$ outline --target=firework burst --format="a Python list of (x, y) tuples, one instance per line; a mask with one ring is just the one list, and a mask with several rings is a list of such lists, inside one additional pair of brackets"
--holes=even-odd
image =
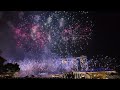
[[(88, 12), (80, 11), (76, 12), (70, 11), (38, 11), (34, 12), (17, 12), (18, 14), (19, 19), (17, 23), (13, 24), (15, 22), (13, 21), (12, 20), (10, 26), (12, 27), (12, 31), (14, 34), (14, 38), (16, 41), (16, 48), (20, 48), (24, 50), (25, 53), (33, 53), (37, 54), (33, 56), (45, 57), (49, 57), (49, 58), (57, 56), (61, 57), (62, 56), (66, 56), (71, 55), (71, 56), (80, 52), (81, 51), (85, 50), (88, 45), (88, 43), (91, 38), (93, 24), (89, 17)], [(80, 47), (76, 49), (75, 48), (75, 47)]]

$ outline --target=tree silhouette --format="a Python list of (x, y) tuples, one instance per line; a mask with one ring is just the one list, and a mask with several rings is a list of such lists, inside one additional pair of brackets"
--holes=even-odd
[[(8, 61), (6, 60), (0, 56), (0, 75), (4, 70), (4, 66), (3, 65), (5, 61)], [(2, 52), (0, 49), (0, 54), (1, 56)]]
[[(3, 66), (4, 62), (6, 61), (8, 60), (6, 60), (0, 56), (0, 67)], [(0, 49), (0, 54), (1, 56), (2, 52)]]
[(19, 66), (16, 62), (16, 64), (8, 63), (4, 65), (5, 71), (8, 72), (16, 72), (20, 70)]
[[(5, 64), (3, 63), (7, 61), (7, 60), (0, 56), (0, 75), (4, 75), (2, 74), (6, 75), (4, 74), (10, 74), (12, 76), (15, 74), (13, 73), (20, 71), (19, 65), (16, 63), (15, 64), (9, 63)], [(2, 53), (1, 49), (0, 51), (0, 55)]]

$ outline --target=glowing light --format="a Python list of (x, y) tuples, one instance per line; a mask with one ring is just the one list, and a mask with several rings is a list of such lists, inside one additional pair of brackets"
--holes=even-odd
[[(89, 41), (91, 40), (92, 30), (93, 25), (90, 19), (89, 17), (88, 19), (88, 13), (84, 12), (80, 11), (82, 12), (59, 11), (43, 11), (37, 12), (39, 11), (33, 12), (31, 10), (30, 14), (29, 12), (21, 12), (21, 15), (19, 12), (19, 14), (22, 18), (21, 20), (15, 23), (16, 22), (12, 21), (8, 22), (8, 24), (11, 28), (12, 29), (11, 31), (13, 34), (14, 39), (16, 42), (16, 49), (20, 49), (24, 52), (25, 58), (30, 58), (37, 60), (42, 62), (37, 62), (37, 64), (32, 64), (34, 65), (41, 70), (46, 71), (49, 69), (53, 70), (51, 71), (56, 71), (58, 67), (59, 68), (60, 68), (61, 62), (61, 57), (65, 57), (69, 58), (70, 56), (72, 57), (75, 55), (73, 54), (79, 53), (87, 49), (88, 44), (89, 46)], [(65, 66), (64, 66), (66, 70), (69, 70), (74, 67), (73, 66), (72, 62), (72, 58), (71, 57), (69, 61), (65, 61)], [(22, 70), (26, 70), (33, 69), (32, 65), (30, 63), (35, 63), (31, 61), (28, 65), (25, 61), (24, 63), (29, 66), (27, 66), (21, 64)], [(45, 63), (49, 63), (51, 65), (45, 65)], [(80, 48), (75, 49), (76, 46)], [(24, 60), (27, 61), (29, 61), (29, 59)], [(54, 64), (52, 61), (50, 60), (54, 60)], [(51, 61), (52, 62), (47, 62), (47, 61)], [(78, 16), (79, 18), (79, 19), (77, 18)]]

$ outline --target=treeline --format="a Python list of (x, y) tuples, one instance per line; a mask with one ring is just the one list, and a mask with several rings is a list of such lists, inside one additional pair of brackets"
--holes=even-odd
[[(19, 65), (16, 63), (14, 64), (10, 63), (6, 63), (5, 65), (5, 63), (7, 60), (0, 56), (0, 78), (9, 77), (14, 77), (14, 75), (15, 73), (20, 71)], [(0, 49), (0, 54), (1, 56), (2, 52)]]

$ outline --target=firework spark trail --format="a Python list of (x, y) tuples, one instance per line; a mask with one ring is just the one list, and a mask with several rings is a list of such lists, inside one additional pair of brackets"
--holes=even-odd
[[(47, 73), (52, 72), (50, 73), (56, 72), (58, 73), (64, 71), (64, 72), (68, 72), (72, 70), (78, 66), (78, 62), (73, 60), (78, 57), (74, 57), (76, 56), (80, 57), (78, 56), (83, 53), (81, 52), (87, 51), (87, 47), (89, 46), (89, 41), (92, 40), (91, 35), (92, 37), (93, 29), (93, 24), (90, 18), (89, 19), (89, 14), (88, 12), (80, 11), (75, 11), (77, 12), (71, 11), (32, 11), (28, 12), (16, 12), (18, 16), (15, 16), (10, 20), (7, 23), (10, 28), (10, 32), (11, 32), (15, 42), (16, 47), (15, 49), (17, 53), (17, 50), (23, 53), (21, 56), (21, 58), (23, 54), (24, 60), (23, 58), (21, 59), (20, 57), (20, 61), (17, 61), (17, 59), (14, 59), (14, 56), (10, 57), (10, 58), (6, 56), (7, 58), (5, 59), (9, 60), (9, 62), (13, 63), (17, 63), (19, 64), (21, 69), (20, 72), (20, 76), (33, 75), (39, 75), (39, 73)], [(88, 63), (89, 69), (94, 71), (97, 69), (101, 68), (105, 70), (112, 69), (113, 69), (120, 66), (118, 63), (117, 65), (117, 60), (114, 58), (109, 57), (109, 56), (98, 55), (88, 59)], [(116, 62), (116, 65), (112, 64)], [(17, 19), (15, 18), (18, 17)]]
[[(37, 12), (29, 12), (29, 15), (28, 12), (17, 12), (20, 14), (18, 14), (20, 21), (14, 25), (10, 24), (12, 23), (12, 21), (9, 25), (13, 27), (14, 38), (16, 41), (16, 47), (18, 48), (25, 49), (23, 50), (27, 53), (29, 52), (37, 54), (33, 56), (40, 56), (49, 57), (46, 55), (50, 55), (51, 57), (55, 55), (56, 57), (56, 55), (60, 57), (66, 55), (64, 54), (69, 55), (67, 54), (74, 55), (72, 54), (77, 53), (80, 51), (85, 50), (88, 45), (88, 43), (91, 38), (92, 29), (93, 25), (92, 21), (90, 20), (87, 14), (89, 14), (82, 11), (75, 12), (65, 11), (53, 11), (55, 12), (47, 11), (43, 11)], [(76, 45), (80, 47), (79, 50), (69, 51), (72, 50)], [(65, 51), (64, 49), (63, 45), (64, 47), (65, 45)], [(50, 53), (54, 53), (54, 55), (52, 54)], [(78, 16), (79, 18), (79, 19), (77, 18)], [(48, 49), (47, 51), (46, 48)], [(69, 48), (70, 50), (67, 49)], [(45, 53), (45, 49), (46, 51)], [(80, 43), (82, 44), (79, 44)]]
[[(38, 75), (41, 73), (55, 73), (68, 72), (72, 71), (74, 68), (74, 64), (77, 65), (77, 61), (75, 64), (74, 61), (75, 58), (71, 57), (72, 58), (59, 58), (51, 60), (42, 60), (44, 61), (37, 60), (33, 60), (27, 59), (23, 61), (19, 62), (18, 62), (20, 66), (21, 69), (20, 74), (22, 76), (24, 76), (29, 75), (27, 76), (33, 75), (37, 76)], [(105, 70), (103, 71), (108, 70), (115, 70), (113, 69), (119, 65), (115, 65), (117, 66), (111, 64), (114, 62), (116, 62), (116, 59), (114, 58), (112, 58), (108, 56), (103, 56), (99, 55), (97, 56), (93, 56), (93, 58), (89, 60), (88, 59), (88, 63), (87, 61), (89, 67), (88, 71), (94, 71)], [(78, 56), (77, 58), (79, 58)]]
[[(18, 12), (18, 19), (19, 19), (16, 23), (13, 21), (8, 22), (8, 24), (11, 28), (12, 29), (11, 32), (13, 33), (14, 39), (16, 42), (16, 48), (21, 49), (24, 51), (25, 56), (26, 60), (25, 58), (22, 62), (18, 62), (20, 63), (21, 70), (28, 71), (32, 73), (33, 74), (38, 72), (36, 71), (54, 71), (58, 70), (59, 72), (60, 67), (64, 68), (68, 71), (70, 71), (73, 66), (72, 62), (72, 58), (71, 58), (69, 63), (65, 63), (63, 66), (61, 63), (61, 57), (65, 57), (69, 58), (70, 56), (73, 57), (74, 55), (86, 50), (87, 47), (89, 43), (89, 40), (91, 40), (92, 30), (93, 24), (90, 18), (89, 17), (88, 12), (80, 11), (76, 12), (70, 11), (38, 11), (34, 12), (32, 11), (30, 12)], [(76, 49), (75, 48), (75, 47), (80, 47)]]
[(101, 68), (103, 70), (115, 70), (116, 67), (119, 67), (119, 63), (115, 63), (117, 62), (117, 58), (113, 58), (108, 56), (100, 55), (95, 55), (97, 56), (93, 56), (92, 59), (89, 60), (89, 68), (93, 68), (95, 69), (99, 68), (97, 69)]
[[(28, 70), (27, 74), (31, 74), (29, 73), (36, 74), (38, 71), (41, 72), (43, 71), (50, 72), (48, 71), (55, 72), (60, 70), (60, 68), (64, 68), (66, 71), (70, 71), (73, 67), (74, 66), (73, 59), (73, 55), (81, 52), (86, 50), (88, 45), (89, 45), (89, 40), (91, 40), (92, 31), (93, 24), (89, 17), (88, 12), (80, 11), (76, 12), (64, 11), (38, 11), (34, 12), (30, 11), (32, 12), (18, 12), (18, 14), (20, 21), (16, 23), (11, 21), (8, 22), (8, 25), (12, 28), (11, 32), (14, 34), (14, 38), (16, 41), (16, 48), (18, 48), (23, 49), (23, 50), (25, 54), (25, 59), (21, 62), (19, 62), (21, 69), (21, 70), (25, 71)], [(108, 69), (113, 68), (113, 64), (112, 66), (111, 63), (116, 61), (116, 60), (107, 56), (98, 56), (100, 55), (93, 57), (89, 60), (89, 68), (103, 68)], [(67, 57), (68, 60), (69, 58), (69, 62), (63, 61), (62, 62), (61, 57)], [(75, 48), (75, 47), (80, 47), (76, 49)], [(68, 57), (72, 56), (71, 57), (71, 58)]]
[(57, 60), (59, 59), (54, 60), (56, 59), (52, 60), (46, 60), (48, 61), (44, 60), (42, 61), (36, 60), (32, 60), (28, 59), (27, 61), (27, 59), (23, 61), (17, 62), (18, 63), (19, 63), (21, 69), (20, 72), (20, 76), (23, 76), (21, 77), (26, 76), (29, 75), (27, 76), (34, 75), (39, 75), (39, 73), (44, 73), (42, 72), (47, 73), (51, 72), (50, 73), (58, 72), (56, 73), (60, 72), (61, 69), (66, 70), (64, 71), (68, 71), (67, 72), (72, 70), (73, 66), (72, 58), (69, 58), (67, 61), (63, 62), (64, 59), (61, 59)]

